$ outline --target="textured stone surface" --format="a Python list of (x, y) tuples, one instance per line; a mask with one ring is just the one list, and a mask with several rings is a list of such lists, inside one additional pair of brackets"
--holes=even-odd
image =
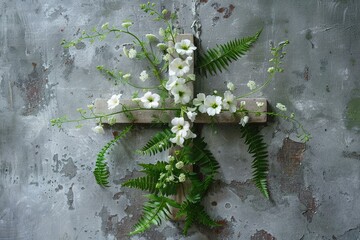
[[(298, 240), (331, 239), (351, 240), (359, 238), (360, 220), (360, 124), (359, 120), (360, 66), (360, 2), (355, 0), (326, 0), (308, 1), (286, 0), (224, 0), (176, 1), (162, 0), (157, 3), (179, 13), (178, 27), (199, 37), (201, 48), (205, 49), (234, 38), (251, 35), (263, 27), (263, 32), (256, 46), (248, 55), (217, 77), (204, 78), (195, 86), (197, 91), (225, 90), (227, 81), (232, 81), (238, 86), (237, 94), (245, 93), (247, 80), (263, 81), (266, 76), (269, 42), (290, 39), (285, 64), (285, 73), (281, 75), (265, 90), (256, 96), (268, 98), (271, 107), (280, 102), (285, 104), (313, 134), (313, 138), (307, 146), (297, 143), (293, 126), (286, 122), (277, 120), (268, 123), (262, 131), (269, 146), (271, 201), (264, 199), (250, 181), (251, 160), (239, 135), (232, 126), (221, 126), (215, 129), (205, 125), (202, 133), (221, 166), (220, 174), (204, 202), (209, 213), (225, 225), (212, 231), (196, 225), (185, 239), (257, 239)], [(140, 63), (136, 66), (122, 56), (122, 44), (131, 42), (130, 38), (110, 39), (92, 45), (85, 42), (71, 49), (63, 49), (60, 45), (61, 40), (76, 38), (80, 31), (108, 22), (118, 24), (124, 19), (135, 19), (133, 30), (142, 35), (153, 29), (156, 34), (159, 24), (151, 21), (138, 9), (138, 3), (147, 1), (114, 0), (100, 1), (10, 0), (0, 2), (0, 239), (168, 239), (181, 239), (181, 223), (167, 222), (139, 236), (130, 238), (126, 235), (140, 216), (143, 200), (141, 191), (125, 189), (118, 184), (137, 174), (137, 163), (146, 159), (133, 151), (142, 146), (157, 129), (143, 126), (135, 130), (126, 143), (121, 143), (110, 155), (112, 188), (102, 189), (95, 185), (92, 172), (97, 152), (119, 127), (108, 129), (106, 134), (99, 136), (89, 130), (95, 123), (89, 122), (80, 130), (69, 124), (63, 131), (50, 127), (49, 120), (65, 114), (75, 118), (77, 107), (84, 107), (96, 98), (107, 98), (118, 91), (128, 98), (132, 95), (129, 87), (115, 86), (96, 71), (97, 65), (130, 69), (135, 77), (146, 67)]]

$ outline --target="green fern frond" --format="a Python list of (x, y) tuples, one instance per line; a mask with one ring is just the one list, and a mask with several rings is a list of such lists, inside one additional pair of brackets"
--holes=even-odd
[(126, 136), (127, 133), (131, 130), (132, 126), (128, 126), (117, 136), (112, 140), (105, 145), (97, 155), (97, 158), (94, 172), (93, 173), (95, 177), (96, 182), (101, 186), (104, 187), (108, 187), (109, 181), (108, 183), (109, 172), (105, 156), (109, 149), (115, 145), (119, 140)]
[(143, 169), (139, 171), (146, 173), (147, 175), (154, 176), (159, 176), (160, 174), (161, 173), (165, 171), (165, 166), (169, 164), (168, 163), (164, 161), (159, 161), (154, 164), (151, 163), (147, 164), (139, 164)]
[(198, 174), (194, 173), (190, 173), (189, 176), (189, 178), (191, 182), (191, 187), (187, 196), (186, 195), (187, 200), (193, 203), (200, 202), (201, 200), (205, 195), (207, 191), (211, 185), (214, 181), (214, 180), (213, 176), (206, 176), (201, 179), (199, 178)]
[(183, 234), (186, 235), (190, 227), (196, 222), (202, 224), (211, 228), (221, 226), (207, 214), (203, 206), (199, 203), (193, 203), (187, 200), (186, 199), (181, 205), (177, 214), (177, 217), (186, 216), (184, 225)]
[(201, 173), (202, 173), (207, 176), (214, 176), (217, 172), (219, 165), (212, 153), (207, 149), (207, 145), (203, 138), (195, 138), (193, 142), (191, 160), (193, 164), (197, 164), (200, 168)]
[(263, 136), (260, 134), (258, 129), (253, 126), (247, 125), (241, 128), (242, 135), (241, 137), (245, 138), (245, 142), (248, 146), (248, 152), (252, 155), (253, 159), (252, 164), (252, 179), (259, 190), (263, 193), (266, 198), (269, 198), (268, 185), (267, 179), (268, 169), (268, 161), (267, 156), (268, 158), (267, 145), (263, 140)]
[(153, 225), (157, 225), (161, 224), (162, 220), (169, 219), (169, 217), (170, 211), (169, 206), (171, 206), (179, 208), (179, 204), (175, 201), (171, 199), (161, 196), (151, 194), (146, 196), (149, 200), (144, 206), (143, 211), (143, 215), (139, 221), (138, 222), (134, 227), (134, 231), (130, 232), (130, 235), (134, 235), (145, 231), (151, 227)]
[(156, 185), (158, 178), (157, 178), (153, 176), (148, 176), (148, 175), (146, 176), (128, 180), (126, 182), (122, 183), (122, 186), (126, 187), (135, 188), (148, 191), (151, 193), (158, 193), (158, 188), (156, 188)]
[(198, 223), (202, 224), (211, 228), (216, 227), (218, 227), (222, 225), (220, 224), (211, 218), (206, 212), (203, 206), (199, 204), (198, 204), (195, 206), (197, 210), (196, 219)]
[(209, 50), (204, 54), (199, 56), (199, 64), (197, 67), (201, 75), (207, 76), (207, 74), (214, 75), (226, 69), (232, 61), (236, 61), (250, 49), (252, 45), (256, 42), (259, 37), (261, 33), (262, 29), (253, 36), (245, 37), (246, 38), (232, 40), (224, 44), (218, 45), (216, 47)]
[(168, 129), (166, 129), (161, 132), (157, 133), (142, 149), (137, 152), (139, 152), (144, 155), (154, 155), (167, 149), (168, 149), (174, 145), (172, 144), (174, 143), (170, 142), (170, 138), (172, 138), (174, 134)]
[(147, 191), (150, 193), (156, 194), (160, 193), (165, 196), (174, 195), (177, 193), (177, 185), (174, 183), (168, 183), (164, 189), (164, 187), (158, 188), (156, 187), (157, 181), (158, 183), (159, 176), (151, 176), (147, 175), (147, 176), (131, 179), (122, 184), (122, 186), (127, 187), (134, 188), (142, 190)]

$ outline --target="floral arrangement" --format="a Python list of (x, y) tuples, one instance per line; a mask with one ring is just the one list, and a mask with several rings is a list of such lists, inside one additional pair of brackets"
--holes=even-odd
[[(282, 59), (285, 55), (284, 48), (289, 42), (285, 41), (271, 47), (272, 56), (268, 70), (268, 79), (258, 86), (253, 80), (247, 83), (250, 92), (241, 96), (234, 96), (235, 85), (231, 82), (227, 82), (227, 89), (223, 94), (216, 91), (212, 94), (198, 93), (194, 98), (192, 85), (198, 75), (206, 76), (218, 74), (227, 68), (231, 62), (236, 61), (250, 49), (260, 36), (261, 30), (252, 36), (233, 40), (200, 54), (197, 48), (190, 39), (177, 40), (180, 33), (172, 26), (177, 15), (165, 9), (160, 12), (156, 10), (154, 2), (140, 5), (142, 10), (165, 24), (165, 28), (160, 28), (158, 35), (147, 34), (143, 39), (131, 31), (132, 21), (124, 21), (119, 29), (106, 23), (99, 30), (95, 28), (91, 33), (83, 32), (80, 38), (73, 41), (63, 41), (64, 47), (71, 47), (85, 40), (92, 42), (105, 39), (111, 33), (117, 37), (128, 35), (134, 39), (133, 45), (124, 45), (123, 52), (127, 58), (147, 61), (149, 68), (140, 72), (139, 81), (146, 81), (150, 78), (157, 81), (158, 85), (152, 89), (136, 86), (131, 73), (107, 69), (104, 65), (96, 68), (107, 77), (114, 80), (116, 84), (120, 82), (145, 91), (140, 97), (138, 90), (134, 93), (131, 104), (125, 104), (121, 94), (116, 94), (107, 100), (107, 107), (110, 113), (98, 113), (93, 104), (89, 105), (87, 110), (79, 109), (80, 119), (57, 118), (52, 120), (52, 124), (62, 128), (62, 123), (77, 122), (81, 127), (81, 121), (95, 119), (99, 122), (93, 129), (96, 133), (105, 134), (104, 124), (116, 124), (118, 115), (125, 115), (130, 122), (137, 121), (133, 114), (140, 111), (150, 111), (165, 113), (168, 119), (154, 117), (154, 121), (170, 125), (154, 135), (138, 153), (146, 155), (153, 155), (172, 148), (167, 158), (157, 162), (140, 164), (144, 176), (128, 180), (121, 185), (125, 187), (136, 188), (149, 192), (143, 211), (143, 215), (130, 234), (142, 233), (154, 224), (160, 224), (163, 219), (185, 219), (183, 233), (187, 234), (188, 229), (196, 222), (211, 227), (216, 227), (221, 225), (208, 215), (201, 203), (218, 172), (219, 164), (209, 150), (204, 138), (199, 138), (195, 123), (198, 117), (206, 116), (212, 121), (216, 121), (216, 117), (224, 113), (229, 113), (238, 120), (240, 134), (244, 139), (253, 158), (252, 167), (253, 181), (266, 198), (269, 198), (267, 183), (268, 161), (267, 146), (257, 127), (248, 123), (252, 116), (268, 115), (281, 117), (294, 123), (301, 132), (298, 137), (305, 142), (310, 139), (310, 135), (296, 119), (293, 113), (287, 115), (287, 107), (280, 103), (275, 104), (279, 112), (259, 110), (267, 103), (263, 101), (256, 102), (257, 109), (249, 109), (243, 98), (252, 95), (270, 84), (276, 74), (284, 71), (281, 67)], [(102, 148), (97, 157), (94, 173), (96, 181), (102, 187), (110, 186), (108, 179), (110, 172), (105, 155), (133, 129), (134, 125), (130, 124)], [(184, 196), (181, 202), (174, 198), (181, 191)], [(195, 64), (195, 74), (192, 68)]]

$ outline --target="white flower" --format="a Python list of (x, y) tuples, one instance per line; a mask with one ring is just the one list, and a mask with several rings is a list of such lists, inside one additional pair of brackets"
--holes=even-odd
[(187, 136), (186, 134), (185, 139), (195, 138), (198, 136), (195, 134), (190, 130), (187, 132)]
[(130, 27), (133, 23), (129, 21), (126, 21), (122, 23), (122, 27), (126, 28)]
[(240, 103), (240, 107), (244, 107), (246, 105), (246, 101), (241, 101)]
[(116, 123), (116, 118), (113, 116), (112, 116), (108, 118), (108, 122), (111, 126), (112, 125)]
[(179, 135), (177, 135), (173, 138), (168, 139), (173, 143), (179, 146), (183, 147), (183, 142), (184, 144), (185, 139)]
[(171, 129), (172, 132), (175, 133), (183, 138), (187, 136), (187, 132), (190, 130), (190, 126), (189, 122), (185, 121), (183, 117), (174, 117), (176, 118), (172, 119), (171, 124), (174, 126)]
[(184, 163), (181, 161), (180, 161), (176, 163), (175, 166), (177, 169), (182, 169), (184, 167)]
[(179, 182), (185, 182), (186, 178), (185, 174), (181, 173), (179, 176)]
[(104, 29), (102, 30), (107, 29), (108, 29), (109, 23), (110, 22), (108, 22), (104, 23), (101, 27), (101, 29)]
[(188, 112), (186, 112), (188, 119), (192, 122), (194, 122), (197, 115), (197, 112), (195, 112), (196, 108), (188, 108), (190, 107), (187, 108)]
[(257, 107), (260, 107), (264, 106), (264, 102), (256, 102)]
[(189, 102), (190, 102), (192, 93), (191, 89), (184, 84), (180, 84), (176, 86), (174, 86), (171, 90), (172, 95), (173, 93), (175, 103), (177, 104), (178, 103), (185, 104)]
[(256, 83), (254, 81), (250, 80), (247, 84), (247, 87), (251, 90), (257, 89), (256, 88)]
[(193, 62), (193, 58), (189, 56), (185, 59), (185, 62), (190, 66), (192, 63)]
[(269, 73), (274, 73), (275, 72), (275, 68), (273, 67), (269, 67), (267, 71)]
[(170, 54), (165, 54), (163, 57), (164, 62), (165, 61), (169, 61), (170, 57)]
[(150, 42), (156, 42), (160, 40), (153, 34), (147, 34), (145, 35), (146, 37), (149, 41)]
[(94, 109), (94, 105), (92, 104), (88, 105), (87, 104), (87, 108), (90, 110), (93, 110)]
[(278, 103), (276, 104), (276, 108), (277, 108), (282, 111), (287, 111), (287, 110), (286, 106), (280, 103)]
[(189, 39), (184, 39), (179, 42), (175, 43), (175, 48), (177, 53), (181, 55), (187, 54), (185, 55), (191, 55), (196, 48), (193, 44)]
[(169, 176), (166, 180), (168, 182), (176, 180), (175, 179), (173, 175)]
[(189, 64), (179, 58), (176, 58), (170, 63), (169, 68), (169, 75), (182, 76), (190, 71), (190, 69)]
[(186, 77), (188, 80), (195, 81), (195, 76), (196, 78), (195, 74), (188, 74)]
[(135, 49), (131, 48), (128, 52), (128, 56), (130, 59), (134, 59), (136, 56), (137, 55), (137, 51)]
[(126, 46), (123, 46), (123, 52), (126, 57), (129, 57), (129, 52)]
[(120, 104), (120, 101), (119, 100), (122, 94), (116, 94), (118, 95), (114, 95), (107, 101), (108, 107), (108, 109), (113, 109)]
[(165, 36), (165, 30), (163, 28), (159, 28), (159, 35), (163, 37)]
[(159, 105), (160, 96), (158, 94), (154, 93), (154, 94), (149, 91), (150, 92), (146, 92), (144, 96), (140, 98), (140, 101), (143, 103), (144, 107), (145, 108), (149, 108), (147, 109), (153, 108), (157, 108)]
[(206, 108), (204, 104), (205, 98), (205, 94), (203, 93), (199, 93), (195, 99), (193, 99), (193, 104), (198, 107), (199, 111), (202, 113), (206, 113)]
[(166, 84), (165, 88), (170, 91), (170, 90), (176, 86), (180, 85), (185, 84), (185, 79), (181, 78), (179, 78), (176, 76), (170, 76), (169, 79)]
[(130, 78), (132, 76), (130, 75), (132, 74), (128, 73), (123, 75), (123, 79), (126, 80)]
[(234, 91), (235, 87), (233, 83), (232, 82), (228, 82), (230, 83), (227, 83), (227, 87), (230, 91)]
[(163, 51), (167, 49), (168, 46), (164, 43), (158, 43), (156, 46), (161, 50)]
[(243, 127), (248, 123), (249, 119), (249, 117), (248, 116), (244, 116), (243, 119), (242, 117), (239, 124), (243, 126)]
[(211, 95), (207, 95), (205, 99), (204, 104), (206, 108), (206, 111), (209, 116), (214, 116), (215, 114), (219, 114), (221, 110), (222, 106), (222, 98), (219, 96)]
[(94, 127), (93, 126), (92, 131), (94, 131), (96, 133), (100, 134), (104, 134), (105, 132), (102, 126), (103, 125), (98, 125)]
[(172, 54), (176, 51), (175, 50), (173, 47), (169, 47), (167, 50), (167, 53)]
[(233, 113), (236, 112), (236, 103), (234, 102), (235, 98), (233, 94), (229, 91), (225, 91), (224, 96), (223, 103), (222, 101), (223, 107), (224, 109), (228, 110)]
[(147, 70), (143, 70), (140, 74), (140, 77), (139, 77), (142, 82), (143, 80), (143, 82), (147, 80), (149, 76), (146, 71)]
[(165, 170), (170, 171), (172, 169), (171, 165), (166, 165), (165, 168)]
[(168, 161), (170, 162), (175, 160), (175, 157), (170, 155), (168, 157)]

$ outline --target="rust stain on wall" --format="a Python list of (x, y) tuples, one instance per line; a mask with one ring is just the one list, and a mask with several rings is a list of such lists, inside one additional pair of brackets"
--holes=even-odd
[(303, 154), (305, 150), (306, 145), (303, 143), (295, 142), (288, 138), (287, 138), (283, 140), (283, 145), (281, 149), (278, 154), (277, 159), (279, 161), (282, 168), (285, 173), (289, 176), (291, 176), (295, 174), (298, 170), (302, 160), (303, 160)]
[(313, 197), (313, 193), (311, 189), (306, 189), (301, 191), (300, 190), (298, 197), (300, 202), (306, 206), (306, 210), (303, 213), (304, 216), (306, 216), (308, 222), (312, 222), (312, 219), (314, 215), (316, 212), (317, 207), (315, 198)]
[(218, 13), (222, 13), (223, 14), (223, 18), (228, 18), (232, 15), (233, 11), (235, 8), (236, 7), (232, 4), (231, 4), (227, 7), (219, 7), (222, 6), (218, 3), (214, 3), (211, 5)]
[(37, 114), (43, 107), (49, 103), (50, 99), (51, 89), (53, 86), (48, 86), (48, 79), (49, 69), (42, 67), (40, 69), (34, 61), (32, 64), (33, 69), (31, 73), (27, 77), (26, 79), (19, 79), (15, 85), (20, 89), (22, 97), (25, 103), (25, 110), (23, 114), (26, 115)]
[(280, 184), (282, 192), (289, 193), (298, 193), (300, 189), (302, 189), (304, 185), (303, 170), (300, 166), (303, 159), (303, 154), (305, 150), (306, 145), (303, 143), (295, 142), (288, 138), (283, 140), (283, 145), (279, 152), (278, 151), (277, 159), (280, 164), (281, 170)]
[(276, 238), (274, 237), (269, 233), (264, 230), (259, 230), (261, 231), (257, 231), (253, 236), (251, 236), (250, 240), (276, 240)]

